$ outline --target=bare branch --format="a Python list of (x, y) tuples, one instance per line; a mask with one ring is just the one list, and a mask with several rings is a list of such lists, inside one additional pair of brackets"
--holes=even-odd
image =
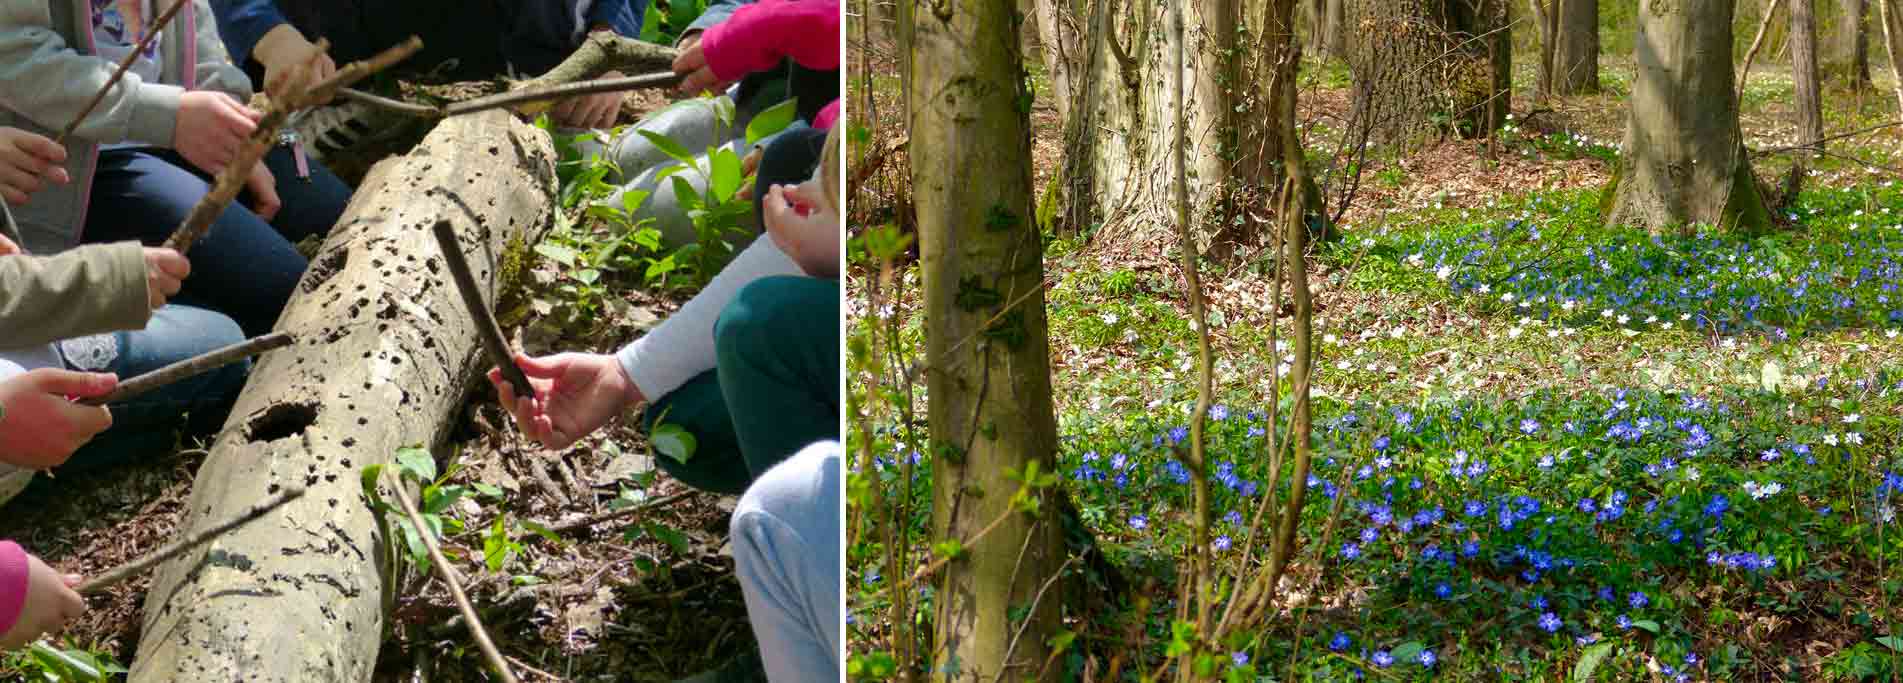
[(305, 495), (306, 489), (300, 486), (293, 486), (251, 507), (237, 517), (199, 531), (185, 538), (173, 542), (150, 554), (110, 569), (77, 586), (74, 590), (82, 595), (96, 595), (132, 577), (149, 570), (163, 562), (212, 540), (230, 531), (262, 517), (274, 510)]
[(463, 589), (461, 581), (455, 569), (444, 557), (435, 537), (405, 490), (405, 485), (400, 479), (393, 488), (396, 499), (423, 541), (438, 573), (445, 581), (467, 624), (480, 649), (495, 673), (506, 683), (516, 683), (517, 679), (493, 643)]
[(80, 400), (81, 405), (100, 406), (123, 402), (170, 384), (185, 380), (259, 354), (295, 343), (295, 339), (289, 334), (278, 332), (258, 337), (175, 363), (121, 382), (108, 395)]

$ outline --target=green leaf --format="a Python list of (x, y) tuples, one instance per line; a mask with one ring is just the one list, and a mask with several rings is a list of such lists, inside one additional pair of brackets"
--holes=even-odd
[(1051, 638), (1047, 643), (1052, 653), (1061, 653), (1067, 650), (1074, 641), (1077, 635), (1076, 632), (1069, 630), (1062, 630)]
[(1636, 620), (1631, 623), (1634, 628), (1642, 629), (1654, 634), (1660, 633), (1660, 626), (1655, 620)]
[(60, 650), (42, 641), (32, 643), (29, 647), (30, 654), (42, 668), (58, 673), (67, 680), (78, 681), (102, 681), (103, 677), (92, 657), (88, 654), (80, 651)]
[(685, 465), (693, 456), (697, 447), (697, 441), (694, 435), (679, 425), (668, 423), (655, 424), (649, 439), (656, 451)]
[(640, 207), (650, 195), (650, 191), (640, 190), (630, 190), (622, 194), (622, 209), (630, 216), (635, 215)]
[(1421, 652), (1425, 649), (1425, 645), (1418, 641), (1409, 641), (1394, 648), (1391, 652), (1391, 654), (1396, 662), (1413, 662), (1417, 660)]
[(596, 269), (589, 268), (580, 270), (575, 273), (575, 278), (584, 284), (588, 285), (592, 285), (599, 281), (601, 273)]
[(485, 566), (492, 572), (500, 572), (515, 549), (509, 539), (504, 519), (498, 516), (488, 532), (483, 536), (484, 558)]
[(558, 546), (562, 546), (566, 544), (561, 537), (548, 527), (533, 521), (525, 520), (520, 523), (523, 528), (533, 533), (547, 541)]
[(433, 482), (437, 476), (438, 470), (434, 457), (428, 450), (413, 447), (399, 449), (395, 457), (396, 462), (403, 473), (414, 476), (421, 482), (426, 483)]
[(711, 175), (712, 203), (724, 202), (733, 198), (738, 190), (742, 180), (741, 160), (732, 150), (721, 149), (716, 151), (710, 158), (712, 171)]
[(546, 583), (544, 578), (534, 575), (518, 575), (511, 578), (511, 584), (517, 586), (534, 586)]
[(1892, 635), (1875, 638), (1875, 642), (1884, 646), (1895, 652), (1903, 653), (1903, 636)]
[(431, 568), (432, 561), (427, 548), (418, 532), (417, 528), (407, 519), (398, 519), (398, 523), (411, 559), (416, 566), (419, 573), (428, 574)]
[(481, 496), (498, 500), (506, 498), (506, 492), (499, 487), (486, 483), (476, 482), (471, 485)]
[(782, 131), (792, 123), (798, 114), (797, 97), (785, 101), (756, 114), (748, 123), (746, 133), (746, 142), (749, 147), (769, 136)]
[(1606, 657), (1612, 653), (1614, 643), (1609, 641), (1599, 643), (1587, 648), (1573, 669), (1572, 676), (1572, 681), (1589, 681), (1594, 673)]
[(545, 242), (536, 245), (535, 251), (542, 256), (565, 266), (573, 267), (580, 253), (571, 248), (555, 244)]
[(690, 166), (694, 166), (694, 155), (674, 140), (662, 134), (653, 131), (637, 129), (637, 132), (670, 157)]
[(676, 200), (681, 210), (690, 212), (703, 206), (701, 198), (688, 180), (677, 174), (669, 178), (674, 191)]
[(384, 509), (388, 506), (381, 497), (378, 483), (385, 466), (380, 463), (363, 468), (361, 476), (361, 483), (365, 497), (370, 501), (371, 506), (375, 509)]
[(690, 548), (689, 539), (685, 533), (668, 525), (656, 522), (649, 522), (642, 527), (651, 536), (663, 542), (678, 554), (685, 554)]
[(432, 486), (424, 489), (424, 502), (421, 512), (427, 515), (435, 515), (441, 513), (458, 500), (466, 496), (467, 488), (460, 486)]

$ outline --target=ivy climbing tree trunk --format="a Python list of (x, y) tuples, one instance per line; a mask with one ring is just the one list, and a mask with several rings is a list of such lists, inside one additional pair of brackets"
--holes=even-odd
[(1015, 3), (1010, 0), (950, 0), (919, 5), (915, 11), (910, 59), (914, 77), (910, 127), (911, 167), (918, 217), (925, 314), (930, 440), (934, 471), (932, 536), (935, 548), (953, 557), (938, 574), (932, 678), (945, 681), (1053, 679), (1057, 672), (1043, 670), (1049, 641), (1059, 626), (1056, 590), (1048, 591), (1064, 559), (1063, 537), (1045, 490), (1025, 483), (1034, 474), (1041, 479), (1052, 473), (1057, 442), (1051, 391), (1041, 238), (1032, 218), (1028, 88), (1023, 75)]
[(1629, 100), (1628, 122), (1614, 176), (1603, 199), (1601, 215), (1608, 224), (1640, 226), (1655, 232), (1698, 221), (1754, 233), (1770, 229), (1771, 222), (1742, 144), (1732, 63), (1733, 0), (1640, 0), (1634, 54), (1637, 71)]
[(1600, 49), (1598, 0), (1557, 0), (1558, 28), (1553, 62), (1555, 95), (1568, 95), (1594, 93), (1598, 91), (1599, 68), (1598, 57)]

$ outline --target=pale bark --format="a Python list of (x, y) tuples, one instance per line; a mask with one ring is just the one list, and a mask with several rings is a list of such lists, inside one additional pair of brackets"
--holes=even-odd
[[(1815, 22), (1812, 0), (1790, 0), (1790, 32), (1794, 95), (1793, 99), (1797, 128), (1797, 143), (1801, 145), (1817, 145), (1823, 134)], [(1799, 160), (1807, 160), (1813, 155), (1807, 152), (1799, 155)], [(1805, 165), (1800, 161), (1799, 169)]]
[(1347, 52), (1348, 29), (1346, 25), (1345, 0), (1308, 0), (1304, 5), (1304, 12), (1307, 18), (1310, 31), (1309, 40), (1310, 49), (1314, 54), (1331, 58), (1345, 57)]
[(1594, 93), (1598, 91), (1598, 57), (1600, 49), (1598, 11), (1598, 0), (1558, 0), (1558, 28), (1553, 62), (1554, 80), (1554, 94), (1565, 95)]
[(1076, 14), (1072, 10), (1070, 0), (1033, 0), (1038, 36), (1047, 77), (1051, 87), (1051, 100), (1061, 127), (1067, 124), (1073, 103), (1072, 77), (1081, 67), (1081, 41)]
[(390, 597), (388, 541), (362, 496), (361, 471), (365, 466), (388, 462), (399, 447), (442, 443), (482, 367), (472, 318), (463, 314), (427, 228), (440, 217), (453, 221), (470, 247), (468, 255), (489, 288), (508, 254), (519, 254), (551, 224), (555, 178), (550, 137), (503, 111), (445, 120), (410, 154), (373, 167), (280, 318), (277, 328), (297, 332), (298, 344), (262, 357), (195, 479), (184, 526), (188, 530), (227, 518), (281, 487), (306, 486), (310, 494), (211, 544), (166, 563), (155, 577), (144, 608), (144, 626), (131, 681), (369, 681), (386, 631)]
[(1753, 233), (1769, 229), (1770, 221), (1742, 144), (1732, 66), (1732, 23), (1734, 6), (1732, 0), (1641, 0), (1634, 54), (1637, 69), (1619, 161), (1601, 213), (1608, 224), (1639, 226), (1656, 232), (1698, 221)]
[[(910, 154), (920, 239), (920, 268), (923, 281), (930, 430), (934, 468), (932, 539), (962, 541), (965, 553), (943, 565), (935, 598), (933, 679), (951, 681), (1054, 679), (1058, 672), (1044, 669), (1049, 639), (1059, 625), (1057, 600), (1039, 600), (1040, 588), (1053, 579), (1066, 553), (1054, 504), (1041, 505), (1035, 515), (1014, 509), (1013, 500), (1022, 483), (1008, 471), (1052, 473), (1057, 443), (1051, 390), (1041, 240), (1033, 217), (1029, 126), (1014, 5), (1010, 0), (960, 0), (939, 8), (921, 4), (914, 19)], [(1047, 501), (1055, 490), (1042, 489), (1031, 494)], [(1022, 621), (1012, 617), (1029, 607)]]
[(1851, 87), (1861, 90), (1872, 85), (1869, 57), (1870, 0), (1841, 0), (1842, 18), (1838, 25), (1837, 57), (1848, 66)]
[(1890, 63), (1897, 102), (1899, 115), (1903, 115), (1903, 9), (1899, 9), (1898, 0), (1874, 0), (1879, 9), (1878, 17), (1882, 30), (1886, 54)]

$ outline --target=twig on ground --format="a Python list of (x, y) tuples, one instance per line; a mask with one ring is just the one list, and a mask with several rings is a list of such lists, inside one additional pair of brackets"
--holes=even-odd
[(190, 4), (191, 0), (174, 0), (174, 2), (145, 29), (145, 34), (128, 54), (122, 59), (106, 82), (71, 121), (62, 129), (54, 139), (54, 143), (63, 143), (81, 123), (84, 119), (92, 113), (108, 92), (120, 82), (133, 63), (148, 49), (151, 44), (183, 6)]
[(475, 323), (477, 335), (495, 365), (510, 384), (517, 397), (534, 397), (535, 392), (524, 372), (514, 362), (512, 352), (492, 311), (485, 300), (464, 254), (458, 236), (449, 220), (439, 220), (432, 226), (432, 231), (454, 283)]
[(517, 679), (493, 643), (463, 589), (456, 570), (443, 555), (434, 535), (405, 490), (405, 484), (400, 479), (392, 489), (399, 504), (422, 539), (438, 573), (446, 581), (451, 594), (461, 611), (474, 639), (495, 673), (506, 683), (516, 683)]
[(590, 528), (596, 525), (625, 518), (646, 511), (672, 504), (688, 497), (691, 493), (678, 493), (647, 500), (629, 507), (592, 515), (561, 523), (541, 525), (555, 533), (561, 535)]
[[(422, 48), (421, 40), (414, 37), (369, 59), (351, 63), (317, 84), (306, 88), (309, 79), (298, 73), (282, 82), (282, 96), (276, 96), (251, 135), (243, 144), (237, 157), (218, 173), (213, 187), (192, 209), (164, 245), (182, 253), (188, 252), (193, 243), (205, 233), (242, 190), (254, 167), (277, 142), (278, 131), (293, 112), (330, 100), (340, 90), (409, 57)], [(328, 48), (328, 41), (319, 39), (312, 56)]]
[(105, 396), (80, 400), (81, 405), (100, 406), (126, 401), (158, 388), (196, 376), (262, 353), (292, 344), (296, 341), (290, 334), (275, 332), (232, 345), (161, 368), (120, 382), (114, 390)]
[(230, 531), (257, 519), (284, 505), (305, 495), (306, 489), (300, 486), (293, 486), (286, 489), (247, 510), (235, 518), (201, 530), (186, 538), (175, 541), (150, 554), (107, 570), (80, 584), (74, 590), (82, 595), (96, 595), (125, 580), (140, 574), (173, 557), (204, 544)]

